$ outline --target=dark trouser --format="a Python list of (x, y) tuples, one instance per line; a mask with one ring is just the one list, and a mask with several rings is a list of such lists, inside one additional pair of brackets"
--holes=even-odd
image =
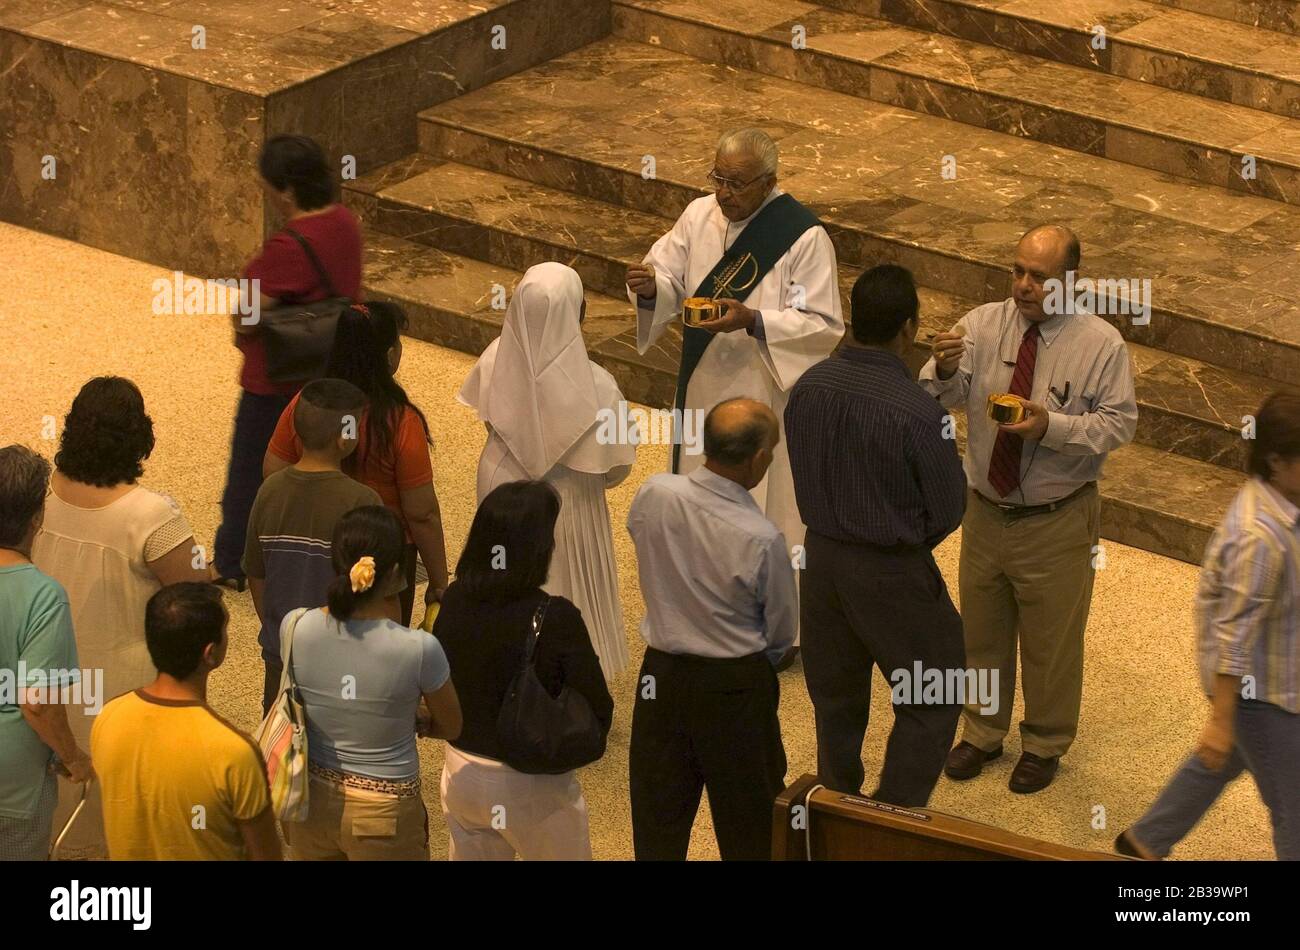
[(767, 860), (771, 857), (772, 811), (775, 797), (783, 788), (786, 764), (777, 712), (779, 689), (775, 673), (764, 653), (726, 660), (667, 654), (651, 648), (646, 651), (637, 686), (630, 749), (630, 785), (635, 858), (639, 860), (684, 860), (702, 792), (706, 787), (720, 853), (724, 860)]
[(1235, 744), (1223, 769), (1216, 772), (1206, 767), (1194, 753), (1185, 761), (1144, 816), (1127, 833), (1154, 856), (1163, 858), (1194, 827), (1222, 793), (1243, 771), (1249, 771), (1270, 814), (1276, 857), (1280, 860), (1300, 860), (1300, 716), (1278, 706), (1254, 700), (1240, 700), (1235, 719)]
[(264, 668), (264, 687), (262, 704), (263, 718), (268, 714), (278, 695), (280, 685), (283, 672), (283, 665), (281, 659), (269, 657), (263, 654)]
[(962, 624), (929, 549), (889, 550), (839, 542), (808, 530), (805, 542), (806, 566), (801, 579), (801, 629), (804, 672), (815, 712), (819, 778), (828, 788), (858, 795), (864, 779), (862, 746), (869, 720), (873, 663), (895, 689), (894, 718), (878, 788), (869, 797), (898, 806), (925, 807), (938, 777), (955, 733), (963, 697), (943, 695), (940, 702), (921, 702), (921, 683), (911, 690), (918, 660), (923, 670), (958, 671), (966, 666)]
[(401, 623), (405, 626), (410, 626), (412, 618), (416, 581), (418, 550), (414, 544), (406, 544), (403, 550), (401, 569), (406, 581), (406, 588), (398, 595), (401, 612)]
[(289, 396), (255, 394), (242, 389), (236, 416), (226, 482), (221, 502), (222, 521), (215, 538), (214, 562), (217, 571), (224, 577), (244, 577), (241, 562), (250, 512), (262, 480), (263, 459), (279, 418), (290, 401)]

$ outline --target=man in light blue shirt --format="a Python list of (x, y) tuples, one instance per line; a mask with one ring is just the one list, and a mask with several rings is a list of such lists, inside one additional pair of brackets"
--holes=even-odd
[(777, 419), (768, 407), (752, 399), (733, 399), (715, 406), (703, 425), (706, 463), (688, 475), (657, 474), (644, 483), (630, 508), (627, 527), (637, 549), (639, 576), (647, 612), (640, 629), (648, 646), (638, 682), (630, 751), (630, 779), (635, 856), (639, 859), (684, 860), (702, 789), (707, 788), (722, 859), (759, 860), (769, 858), (772, 801), (784, 785), (786, 762), (777, 714), (779, 693), (774, 664), (794, 642), (799, 614), (795, 578), (784, 536), (762, 513), (748, 491), (763, 479), (780, 436)]

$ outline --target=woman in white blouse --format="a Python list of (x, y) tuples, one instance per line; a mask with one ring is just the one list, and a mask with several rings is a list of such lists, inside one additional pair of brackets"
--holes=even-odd
[[(118, 377), (98, 377), (84, 384), (64, 422), (43, 527), (35, 539), (32, 559), (39, 569), (58, 580), (68, 592), (82, 677), (103, 675), (102, 689), (83, 690), (83, 709), (69, 706), (69, 723), (79, 745), (86, 748), (94, 717), (107, 699), (150, 683), (156, 676), (144, 638), (144, 609), (150, 596), (167, 583), (209, 580), (209, 572), (196, 547), (192, 531), (174, 500), (136, 484), (154, 445), (154, 432), (140, 392), (131, 381)], [(102, 859), (107, 857), (97, 790), (92, 787), (86, 807), (60, 848), (61, 858)], [(57, 835), (81, 796), (81, 789), (61, 780), (59, 802), (52, 827)]]

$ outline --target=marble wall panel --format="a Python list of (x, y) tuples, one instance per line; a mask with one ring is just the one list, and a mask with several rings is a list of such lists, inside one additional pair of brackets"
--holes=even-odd
[[(78, 237), (80, 212), (75, 186), (85, 174), (82, 164), (86, 135), (76, 109), (81, 84), (91, 68), (87, 55), (45, 43), (8, 30), (0, 30), (0, 219), (74, 240)], [(54, 160), (51, 174), (46, 156)]]
[[(197, 83), (172, 74), (0, 29), (0, 218), (139, 259), (213, 276), (231, 275), (262, 237), (262, 198), (255, 181), (255, 156), (262, 140), (262, 107), (259, 98)], [(42, 179), (42, 157), (55, 157), (56, 178)]]
[(187, 86), (186, 135), (186, 220), (193, 225), (183, 246), (182, 258), (176, 266), (195, 274), (236, 274), (260, 242), (264, 232), (264, 199), (256, 162), (265, 136), (264, 102), (261, 97), (208, 84), (189, 82)]
[[(396, 159), (417, 149), (417, 112), (589, 43), (609, 32), (609, 4), (587, 0), (514, 1), (456, 22), (442, 30), (381, 51), (339, 69), (273, 94), (268, 101), (268, 134), (293, 130), (318, 138), (336, 160), (343, 155), (354, 155), (359, 174)], [(505, 49), (493, 48), (495, 36), (504, 36)], [(551, 28), (558, 21), (569, 25), (564, 31)]]
[[(598, 39), (609, 31), (609, 4), (603, 0), (511, 0), (470, 4), (452, 0), (417, 0), (387, 5), (410, 13), (394, 22), (359, 3), (331, 0), (318, 4), (283, 0), (269, 17), (261, 0), (164, 0), (152, 5), (124, 0), (90, 4), (6, 0), (0, 7), (0, 218), (148, 261), (214, 276), (235, 273), (274, 225), (258, 188), (255, 161), (265, 139), (285, 131), (315, 136), (336, 161), (353, 154), (359, 174), (415, 150), (418, 110)], [(193, 20), (208, 27), (210, 47), (202, 56), (174, 32)], [(491, 49), (491, 26), (506, 27), (506, 49)], [(42, 179), (42, 159), (49, 154), (57, 160), (55, 178)], [(408, 27), (439, 30), (423, 37)], [(77, 15), (90, 10), (93, 24)]]

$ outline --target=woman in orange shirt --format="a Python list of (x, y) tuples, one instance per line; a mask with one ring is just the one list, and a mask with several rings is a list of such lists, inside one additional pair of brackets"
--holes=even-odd
[[(404, 312), (393, 303), (377, 302), (350, 308), (340, 318), (326, 376), (346, 380), (361, 389), (368, 397), (368, 410), (358, 426), (358, 450), (344, 462), (344, 472), (375, 490), (402, 522), (406, 537), (402, 565), (408, 586), (400, 596), (403, 624), (410, 625), (413, 609), (417, 551), (430, 578), (425, 597), (426, 612), (449, 584), (441, 513), (434, 485), (429, 451), (432, 443), (425, 415), (412, 403), (394, 377), (402, 357), (401, 333), (407, 324)], [(282, 413), (264, 459), (263, 477), (296, 462), (303, 451), (292, 426), (297, 396)]]

